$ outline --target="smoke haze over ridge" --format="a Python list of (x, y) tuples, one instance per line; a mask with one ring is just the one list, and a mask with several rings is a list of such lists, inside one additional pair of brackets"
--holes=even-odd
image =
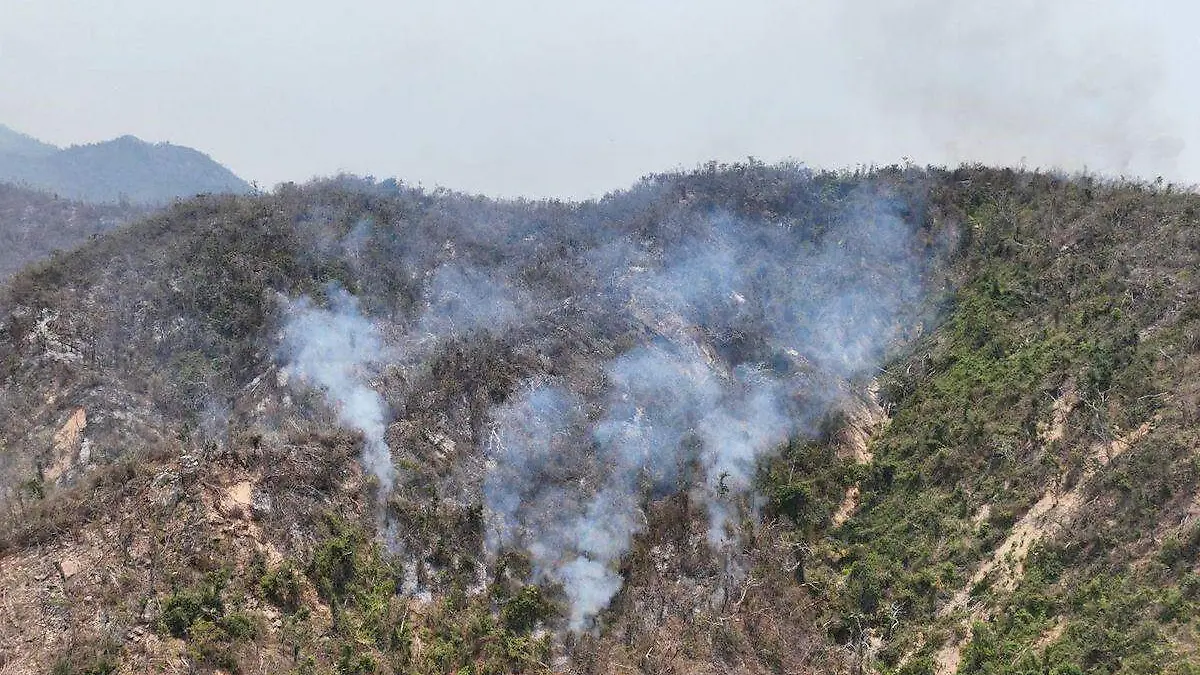
[[(491, 341), (535, 356), (540, 367), (513, 383), (516, 391), (489, 400), (481, 424), (468, 435), (481, 462), (448, 492), (482, 507), (486, 560), (495, 561), (508, 550), (528, 554), (534, 580), (560, 585), (569, 604), (568, 626), (585, 631), (623, 586), (620, 560), (647, 526), (647, 504), (684, 494), (708, 521), (699, 531), (712, 550), (730, 561), (726, 574), (737, 575), (736, 548), (744, 522), (757, 520), (756, 472), (788, 439), (813, 437), (850, 379), (867, 374), (904, 330), (902, 319), (921, 297), (921, 258), (909, 217), (920, 207), (880, 185), (822, 185), (806, 171), (787, 166), (754, 168), (791, 186), (788, 206), (775, 215), (748, 216), (704, 206), (680, 205), (653, 216), (642, 233), (601, 221), (583, 229), (578, 222), (481, 224), (449, 240), (440, 228), (426, 234), (404, 228), (403, 248), (417, 282), (409, 309), (367, 317), (354, 297), (333, 286), (326, 310), (306, 298), (284, 303), (284, 362), (323, 390), (341, 425), (364, 432), (363, 465), (377, 476), (388, 500), (394, 457), (407, 449), (383, 443), (387, 407), (362, 374), (395, 368), (403, 384), (388, 393), (401, 418), (409, 396), (421, 399), (420, 373), (434, 373), (435, 383), (472, 377), (433, 366), (443, 355)], [(582, 332), (606, 347), (563, 359), (550, 357), (555, 340)], [(371, 227), (358, 223), (348, 227), (353, 246), (332, 246), (353, 258), (359, 249), (379, 249)], [(548, 284), (535, 270), (537, 258), (571, 279)], [(438, 437), (448, 411), (442, 409), (420, 432)], [(364, 422), (350, 401), (375, 401)]]
[(763, 0), (744, 3), (602, 3), (362, 2), (351, 8), (315, 0), (247, 4), (224, 0), (191, 6), (142, 0), (84, 7), (75, 2), (5, 2), (0, 46), (0, 122), (56, 144), (89, 142), (128, 133), (198, 147), (263, 185), (345, 170), (498, 195), (581, 197), (600, 195), (649, 172), (717, 160), (795, 158), (815, 166), (851, 166), (864, 163), (977, 161), (1200, 181), (1200, 97), (1191, 83), (1200, 69), (1199, 8), (1182, 0), (1068, 2), (834, 2), (791, 3)]

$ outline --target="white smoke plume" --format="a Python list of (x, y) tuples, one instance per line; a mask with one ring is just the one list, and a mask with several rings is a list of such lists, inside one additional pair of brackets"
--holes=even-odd
[(703, 440), (702, 463), (705, 471), (707, 494), (706, 502), (710, 524), (708, 535), (711, 544), (720, 547), (731, 543), (729, 525), (737, 511), (727, 497), (744, 495), (753, 489), (753, 475), (761, 457), (784, 443), (790, 434), (796, 432), (795, 422), (785, 409), (788, 398), (786, 385), (761, 371), (746, 369), (737, 373), (738, 377), (726, 391), (726, 398), (701, 419), (698, 430)]
[[(632, 313), (653, 332), (649, 343), (619, 355), (604, 367), (605, 393), (598, 399), (565, 383), (539, 383), (492, 413), (496, 428), (484, 493), (490, 524), (488, 547), (516, 546), (529, 551), (537, 575), (561, 584), (571, 605), (570, 628), (583, 631), (623, 587), (618, 562), (647, 523), (643, 507), (651, 500), (683, 490), (701, 499), (709, 514), (708, 541), (718, 551), (734, 544), (736, 520), (753, 492), (756, 467), (793, 435), (810, 435), (831, 401), (825, 392), (835, 380), (857, 376), (874, 364), (896, 333), (896, 319), (904, 303), (914, 301), (919, 287), (911, 254), (910, 229), (885, 201), (866, 195), (847, 200), (819, 238), (805, 238), (785, 224), (751, 224), (717, 214), (674, 249), (657, 251), (620, 239), (588, 250), (578, 266), (599, 280), (609, 311)], [(746, 335), (761, 336), (762, 344), (749, 344)], [(791, 365), (765, 364), (782, 356)]]
[(383, 398), (369, 384), (370, 375), (386, 354), (378, 328), (360, 312), (357, 299), (338, 285), (329, 285), (327, 292), (329, 307), (318, 307), (308, 296), (285, 304), (286, 317), (283, 329), (282, 354), (290, 371), (323, 392), (327, 403), (336, 412), (340, 425), (363, 433), (364, 443), (362, 458), (364, 467), (378, 480), (380, 494), (385, 496), (391, 492), (396, 480), (396, 471), (384, 437), (388, 414)]
[[(561, 584), (570, 602), (570, 628), (582, 631), (624, 585), (615, 567), (646, 524), (641, 504), (652, 495), (665, 495), (687, 488), (691, 463), (698, 462), (708, 479), (700, 488), (710, 515), (710, 542), (720, 548), (731, 541), (726, 526), (733, 512), (732, 499), (751, 490), (754, 467), (762, 455), (786, 440), (794, 425), (782, 408), (783, 387), (764, 373), (740, 369), (731, 375), (713, 368), (696, 348), (645, 347), (619, 357), (607, 368), (611, 386), (603, 417), (590, 426), (590, 437), (580, 435), (584, 404), (578, 397), (558, 388), (539, 387), (495, 413), (499, 425), (493, 466), (484, 488), (490, 511), (497, 523), (490, 544), (518, 543), (528, 549), (538, 573)], [(566, 447), (582, 443), (594, 449), (584, 460), (571, 463)]]
[[(422, 305), (413, 322), (395, 336), (402, 348), (386, 348), (379, 327), (362, 313), (358, 299), (336, 283), (327, 286), (328, 307), (319, 307), (308, 296), (284, 303), (285, 319), (280, 352), (289, 369), (306, 382), (320, 389), (342, 425), (364, 435), (363, 465), (378, 479), (381, 495), (386, 496), (395, 487), (396, 471), (384, 437), (388, 421), (387, 407), (381, 395), (370, 386), (370, 376), (385, 362), (423, 363), (443, 341), (480, 332), (499, 333), (523, 320), (529, 311), (528, 300), (514, 289), (498, 271), (486, 272), (448, 262), (436, 268), (426, 286)], [(345, 254), (357, 262), (369, 243), (369, 220), (362, 219), (345, 238)]]

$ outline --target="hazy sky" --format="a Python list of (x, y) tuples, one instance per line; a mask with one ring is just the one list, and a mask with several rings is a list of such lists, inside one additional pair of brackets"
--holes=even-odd
[(0, 122), (58, 145), (94, 141), (125, 134), (197, 147), (262, 186), (344, 170), (497, 195), (588, 197), (630, 184), (642, 174), (718, 159), (796, 159), (812, 166), (850, 166), (869, 163), (982, 161), (1200, 180), (1200, 3), (1184, 0), (1003, 0), (634, 1), (274, 0), (0, 0)]

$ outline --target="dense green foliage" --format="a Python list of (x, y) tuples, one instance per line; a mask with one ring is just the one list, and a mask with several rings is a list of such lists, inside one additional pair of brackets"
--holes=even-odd
[[(881, 381), (892, 420), (871, 444), (875, 460), (864, 472), (859, 510), (846, 524), (825, 534), (823, 562), (844, 582), (831, 587), (834, 638), (845, 641), (863, 620), (890, 643), (878, 654), (884, 667), (905, 663), (905, 674), (932, 667), (927, 657), (905, 653), (903, 634), (927, 634), (926, 655), (938, 648), (946, 621), (935, 614), (1046, 489), (1071, 489), (1094, 465), (1093, 452), (1147, 422), (1153, 423), (1150, 435), (1084, 487), (1089, 501), (1074, 526), (1035, 554), (1012, 598), (983, 586), (971, 590), (974, 601), (991, 607), (996, 620), (976, 626), (960, 668), (965, 673), (1054, 673), (1183, 672), (1194, 657), (1174, 650), (1166, 634), (1195, 635), (1193, 575), (1190, 536), (1169, 534), (1180, 517), (1164, 514), (1197, 488), (1196, 399), (1186, 393), (1196, 375), (1199, 317), (1182, 299), (1196, 297), (1196, 199), (1193, 195), (1017, 174), (961, 171), (931, 197), (943, 217), (959, 217), (966, 226), (950, 268), (961, 281), (942, 299), (945, 315), (909, 355), (890, 363)], [(1055, 399), (1077, 395), (1062, 438), (1046, 440)], [(1133, 564), (1162, 537), (1163, 556), (1177, 564)], [(1032, 646), (1059, 621), (1067, 627), (1060, 637), (1040, 649)], [(772, 476), (767, 488), (775, 493), (791, 487)], [(808, 531), (813, 517), (797, 522)]]

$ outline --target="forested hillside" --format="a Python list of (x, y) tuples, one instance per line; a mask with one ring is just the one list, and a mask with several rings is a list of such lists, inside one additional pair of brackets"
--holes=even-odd
[(503, 201), (345, 177), (258, 195), (192, 198), (15, 274), (0, 293), (0, 584), (0, 667), (4, 672), (485, 673), (1196, 673), (1200, 667), (1200, 456), (1200, 195), (1172, 187), (978, 167), (834, 173), (752, 163), (657, 175), (593, 202)]
[(44, 259), (56, 251), (66, 252), (103, 233), (148, 214), (149, 209), (128, 204), (90, 204), (73, 201), (44, 193), (0, 183), (0, 278), (6, 278), (30, 263)]

